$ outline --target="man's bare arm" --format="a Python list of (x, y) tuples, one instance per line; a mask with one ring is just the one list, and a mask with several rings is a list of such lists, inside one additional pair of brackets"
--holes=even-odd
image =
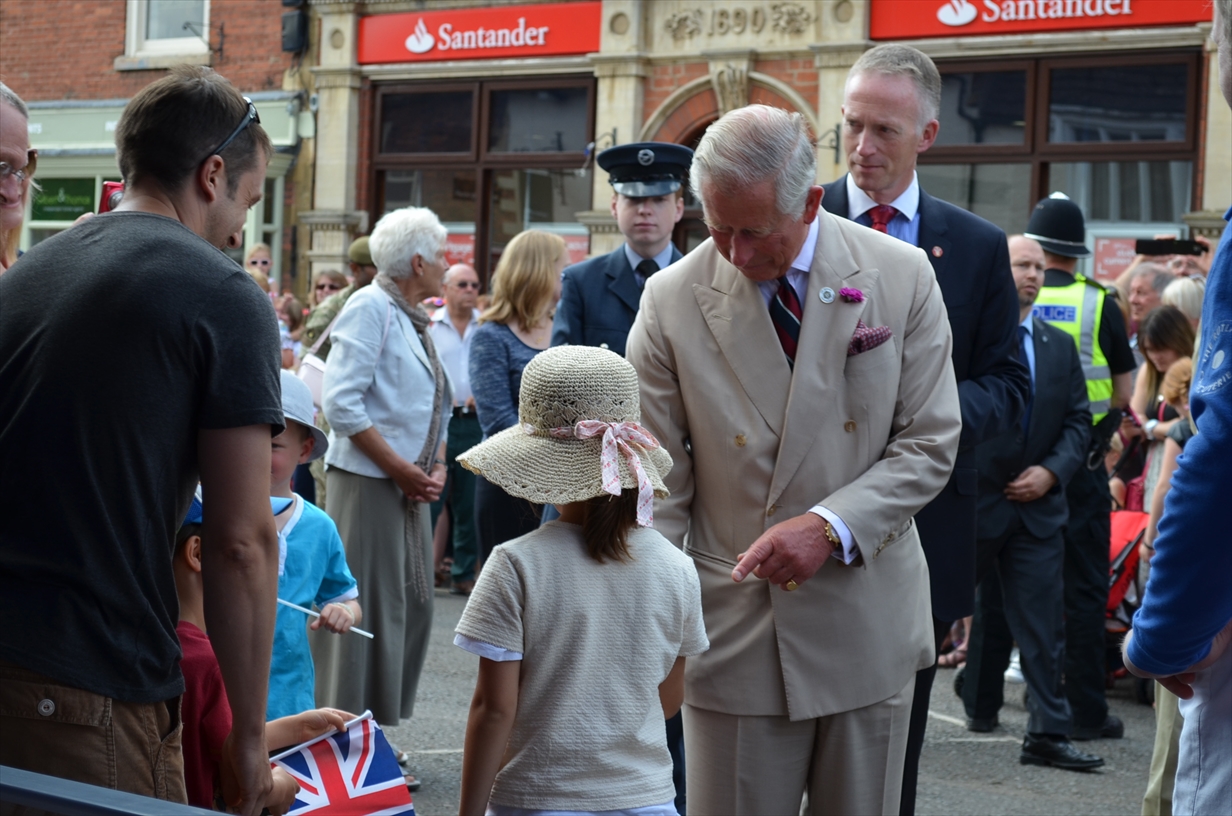
[(267, 424), (199, 432), (198, 447), (203, 500), (202, 571), (206, 624), (217, 656), (232, 711), (233, 729), (225, 744), (222, 761), (224, 798), (242, 814), (258, 814), (273, 784), (265, 744), (265, 716), (277, 594), (278, 543), (270, 505), (271, 431)]

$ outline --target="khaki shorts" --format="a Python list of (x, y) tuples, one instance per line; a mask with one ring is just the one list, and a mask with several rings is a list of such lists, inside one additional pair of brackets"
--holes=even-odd
[[(129, 703), (65, 685), (50, 678), (0, 660), (0, 764), (154, 798), (186, 804), (179, 697), (156, 703)], [(0, 814), (34, 814), (40, 811), (3, 803)]]

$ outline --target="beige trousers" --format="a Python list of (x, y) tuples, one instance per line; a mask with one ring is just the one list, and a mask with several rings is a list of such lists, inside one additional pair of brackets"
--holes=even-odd
[(689, 816), (798, 816), (806, 790), (809, 816), (828, 814), (898, 814), (909, 720), (915, 681), (914, 674), (906, 686), (894, 697), (867, 707), (816, 719), (793, 722), (786, 717), (738, 716), (684, 706), (685, 749)]
[(1183, 718), (1179, 711), (1178, 698), (1156, 682), (1155, 689), (1155, 703), (1157, 726), (1146, 791), (1143, 798), (1142, 816), (1172, 816), (1172, 801), (1178, 763), (1180, 734), (1183, 726)]

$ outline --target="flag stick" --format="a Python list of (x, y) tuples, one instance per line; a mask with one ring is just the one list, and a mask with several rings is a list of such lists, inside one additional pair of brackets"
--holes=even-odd
[[(306, 614), (317, 619), (321, 617), (320, 613), (280, 598), (277, 598), (278, 603)], [(361, 635), (370, 639), (375, 639), (373, 634), (357, 627), (352, 626), (348, 631)]]

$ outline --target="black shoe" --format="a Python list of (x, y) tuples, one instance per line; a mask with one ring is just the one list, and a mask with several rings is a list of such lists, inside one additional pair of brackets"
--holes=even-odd
[(1068, 740), (1054, 741), (1045, 737), (1038, 737), (1028, 734), (1024, 739), (1020, 755), (1020, 764), (1040, 765), (1072, 770), (1091, 770), (1105, 765), (1103, 758), (1077, 750)]
[(1120, 718), (1112, 714), (1108, 714), (1102, 725), (1093, 727), (1074, 727), (1069, 735), (1070, 739), (1078, 741), (1085, 741), (1097, 739), (1121, 739), (1124, 734), (1124, 725)]
[(998, 717), (995, 715), (990, 718), (967, 718), (966, 723), (966, 727), (968, 731), (979, 733), (987, 733), (993, 731), (999, 724)]

